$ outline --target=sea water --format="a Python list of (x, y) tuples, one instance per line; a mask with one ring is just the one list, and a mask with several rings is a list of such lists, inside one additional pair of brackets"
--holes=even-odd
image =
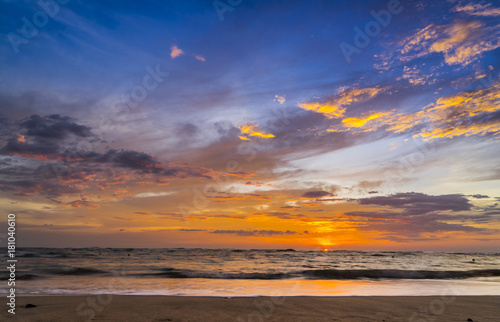
[[(500, 253), (388, 252), (334, 251), (257, 250), (209, 249), (61, 248), (23, 248), (16, 251), (16, 293), (21, 294), (111, 294), (201, 296), (335, 296), (468, 295), (500, 295)], [(0, 279), (7, 280), (7, 272), (0, 272)], [(0, 292), (6, 293), (7, 288), (0, 288)]]

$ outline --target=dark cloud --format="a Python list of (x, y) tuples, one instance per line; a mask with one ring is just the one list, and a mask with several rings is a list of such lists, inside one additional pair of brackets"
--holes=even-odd
[(0, 150), (0, 155), (15, 155), (52, 160), (61, 158), (69, 139), (74, 138), (78, 139), (89, 138), (93, 136), (90, 128), (86, 126), (77, 124), (74, 119), (55, 114), (46, 116), (33, 115), (18, 123), (18, 128), (10, 134), (10, 137), (5, 145)]
[[(110, 149), (105, 152), (97, 152), (99, 145), (94, 143), (103, 143), (92, 132), (91, 128), (77, 123), (74, 119), (56, 114), (45, 116), (33, 115), (19, 122), (16, 128), (9, 133), (9, 138), (3, 141), (4, 145), (0, 149), (0, 175), (3, 175), (0, 182), (0, 190), (10, 192), (14, 195), (25, 196), (36, 194), (44, 195), (53, 198), (61, 196), (81, 193), (83, 189), (105, 189), (118, 184), (123, 185), (135, 181), (155, 183), (166, 183), (169, 179), (194, 177), (203, 178), (213, 178), (213, 171), (200, 167), (195, 167), (185, 164), (163, 163), (152, 155), (139, 151)], [(89, 202), (72, 202), (70, 206), (92, 208), (97, 206)], [(8, 122), (1, 118), (2, 123)]]
[(112, 149), (103, 154), (95, 152), (90, 153), (85, 156), (85, 160), (88, 162), (107, 163), (111, 164), (115, 166), (122, 167), (127, 169), (140, 170), (151, 169), (157, 167), (160, 163), (154, 159), (154, 157), (148, 154), (140, 152), (128, 150), (114, 150)]
[[(383, 238), (394, 241), (410, 241), (409, 237), (420, 239), (422, 234), (427, 233), (466, 232), (473, 232), (487, 234), (493, 230), (471, 226), (470, 224), (483, 224), (491, 222), (493, 218), (491, 214), (468, 214), (463, 212), (471, 210), (472, 206), (464, 195), (455, 194), (435, 196), (411, 192), (413, 193), (401, 193), (389, 196), (365, 198), (357, 200), (363, 205), (376, 205), (386, 207), (390, 210), (368, 211), (355, 211), (344, 213), (360, 224), (358, 230), (363, 230), (387, 232), (388, 238)], [(449, 214), (449, 212), (456, 213), (458, 214)]]
[(287, 231), (265, 230), (216, 230), (209, 233), (220, 234), (234, 234), (240, 236), (257, 236), (262, 235), (266, 236), (279, 235), (293, 235), (297, 233), (298, 232), (287, 230)]
[(308, 191), (302, 195), (302, 197), (307, 198), (319, 198), (329, 196), (333, 196), (330, 192), (324, 191)]
[(13, 193), (14, 195), (21, 196), (30, 196), (35, 194), (39, 194), (47, 196), (54, 197), (71, 194), (75, 194), (80, 192), (80, 189), (75, 187), (62, 184), (55, 182), (40, 180), (28, 180), (0, 180), (0, 190)]
[(480, 194), (473, 194), (475, 195), (470, 195), (470, 197), (477, 199), (481, 199), (490, 198), (489, 196)]
[(74, 123), (75, 120), (69, 117), (64, 117), (56, 114), (45, 116), (33, 115), (19, 124), (22, 130), (24, 130), (26, 135), (37, 138), (41, 138), (62, 140), (70, 135), (74, 135), (80, 137), (87, 137), (91, 136), (91, 129), (88, 127)]
[(410, 215), (420, 215), (435, 211), (442, 211), (446, 210), (455, 211), (461, 211), (470, 210), (472, 206), (464, 196), (459, 194), (455, 194), (435, 196), (411, 192), (409, 193), (400, 193), (395, 195), (364, 198), (358, 200), (361, 205), (375, 205), (392, 207), (404, 210), (404, 213)]

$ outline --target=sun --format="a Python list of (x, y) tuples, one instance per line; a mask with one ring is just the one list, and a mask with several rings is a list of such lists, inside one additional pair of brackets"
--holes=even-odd
[(326, 248), (323, 250), (326, 252), (328, 252), (328, 249)]

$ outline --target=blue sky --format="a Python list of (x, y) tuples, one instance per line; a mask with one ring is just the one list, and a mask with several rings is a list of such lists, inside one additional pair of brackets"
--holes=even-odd
[[(71, 245), (85, 245), (90, 227), (97, 245), (125, 245), (132, 236), (146, 246), (200, 246), (207, 239), (212, 247), (223, 247), (227, 236), (212, 231), (270, 231), (266, 236), (239, 236), (240, 247), (319, 247), (459, 249), (464, 246), (486, 249), (499, 240), (498, 206), (500, 173), (497, 160), (499, 130), (499, 2), (486, 1), (244, 1), (218, 1), (45, 1), (45, 9), (36, 1), (1, 1), (0, 84), (0, 207), (6, 212), (21, 213), (31, 234), (26, 243), (53, 245), (55, 236), (71, 240)], [(421, 214), (406, 213), (429, 202), (437, 208)], [(370, 206), (370, 198), (392, 198), (383, 208)], [(451, 199), (469, 206), (442, 208), (440, 202)], [(407, 228), (428, 222), (428, 229), (412, 235)], [(406, 226), (383, 226), (384, 220), (404, 221)], [(373, 223), (373, 214), (385, 211), (388, 218)], [(392, 211), (408, 214), (408, 218), (391, 217)], [(319, 198), (307, 198), (309, 192), (316, 192)], [(280, 228), (295, 234), (280, 234)]]

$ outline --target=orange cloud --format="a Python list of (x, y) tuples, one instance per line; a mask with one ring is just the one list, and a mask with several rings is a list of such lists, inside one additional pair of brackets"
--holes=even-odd
[(343, 129), (340, 124), (330, 128), (328, 132), (340, 132), (351, 131), (366, 132), (384, 129), (389, 132), (400, 133), (422, 126), (417, 135), (427, 140), (437, 138), (451, 138), (457, 136), (483, 135), (490, 134), (497, 135), (500, 131), (500, 119), (487, 117), (488, 114), (499, 111), (500, 82), (487, 89), (482, 89), (475, 91), (463, 92), (453, 95), (437, 99), (435, 103), (429, 105), (414, 113), (375, 112), (363, 117), (349, 117), (342, 120)]
[(171, 55), (170, 53), (171, 59), (173, 59), (180, 56), (184, 54), (183, 50), (177, 47), (177, 45), (172, 45), (171, 48)]
[[(405, 39), (399, 44), (400, 48), (394, 52), (401, 54), (399, 60), (404, 61), (408, 61), (434, 53), (439, 53), (443, 54), (446, 64), (451, 65), (466, 65), (478, 59), (483, 52), (490, 51), (500, 47), (497, 32), (493, 29), (484, 28), (484, 25), (478, 21), (471, 21), (467, 22), (458, 22), (448, 26), (437, 26), (432, 24)], [(388, 59), (393, 54), (391, 53), (385, 58)], [(377, 66), (384, 69), (384, 64)]]
[(248, 125), (239, 126), (242, 136), (240, 136), (240, 139), (245, 140), (251, 140), (247, 137), (259, 137), (265, 139), (273, 138), (276, 137), (272, 134), (265, 133), (263, 132), (259, 132), (257, 131), (258, 127), (258, 125), (250, 124), (246, 124)]
[(352, 117), (346, 118), (342, 120), (342, 124), (343, 122), (346, 126), (355, 127), (362, 127), (368, 122), (371, 120), (377, 119), (381, 117), (385, 116), (389, 114), (388, 112), (376, 112), (378, 113), (371, 114), (365, 117), (360, 118)]
[(371, 88), (365, 88), (359, 89), (355, 88), (341, 92), (334, 97), (324, 102), (315, 102), (299, 103), (299, 107), (303, 109), (312, 111), (323, 114), (329, 118), (341, 118), (345, 113), (345, 107), (354, 103), (367, 101), (388, 89), (387, 87), (383, 88), (379, 87), (373, 87)]

